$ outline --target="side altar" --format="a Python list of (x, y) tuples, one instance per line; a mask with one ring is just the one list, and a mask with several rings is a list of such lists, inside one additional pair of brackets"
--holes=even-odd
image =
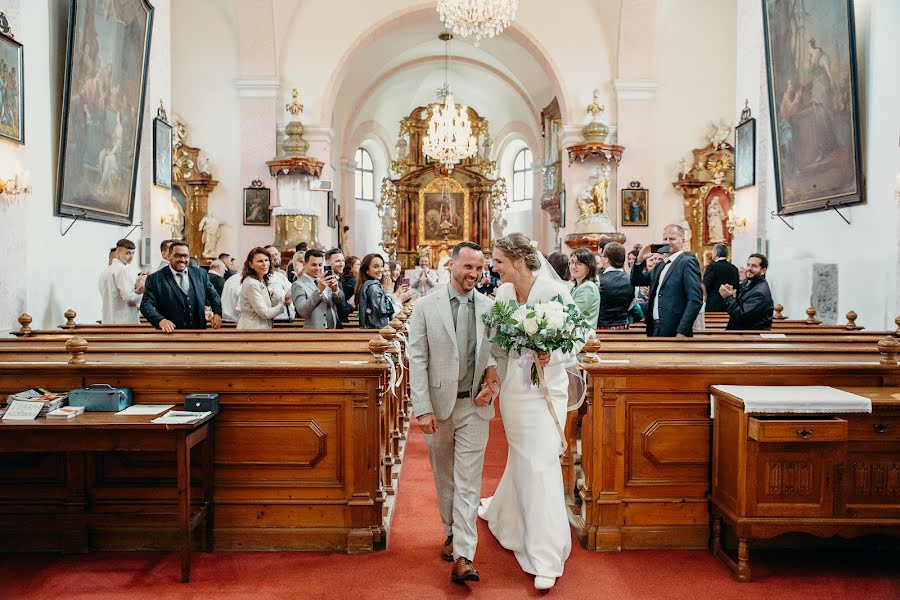
[(423, 147), (434, 105), (414, 108), (401, 122), (396, 150), (398, 159), (391, 162), (390, 171), (396, 177), (383, 179), (378, 207), (383, 227), (382, 247), (389, 256), (396, 259), (406, 268), (413, 268), (421, 255), (428, 256), (432, 265), (438, 265), (453, 245), (462, 241), (473, 241), (486, 248), (491, 246), (491, 240), (501, 237), (505, 221), (503, 213), (507, 206), (505, 179), (493, 179), (497, 164), (490, 159), (492, 141), (488, 132), (489, 122), (471, 108), (467, 109), (473, 135), (477, 137), (479, 151), (473, 156), (463, 160), (449, 172), (439, 163), (426, 156)]

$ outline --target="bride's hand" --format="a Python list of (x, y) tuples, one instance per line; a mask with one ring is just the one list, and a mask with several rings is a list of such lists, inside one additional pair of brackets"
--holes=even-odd
[(550, 362), (551, 356), (549, 352), (538, 352), (536, 354), (538, 361), (542, 368), (546, 368)]
[(492, 392), (490, 386), (484, 385), (481, 390), (479, 394), (475, 397), (474, 402), (477, 406), (481, 407), (485, 407), (489, 405), (491, 401)]

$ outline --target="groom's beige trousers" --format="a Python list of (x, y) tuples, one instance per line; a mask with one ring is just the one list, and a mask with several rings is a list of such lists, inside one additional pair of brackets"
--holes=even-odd
[(462, 557), (473, 561), (477, 544), (477, 510), (480, 502), (482, 471), (486, 446), (489, 435), (489, 422), (477, 414), (471, 396), (458, 398), (449, 419), (438, 421), (436, 433), (425, 435), (434, 478), (440, 515), (447, 535), (453, 535), (454, 559)]

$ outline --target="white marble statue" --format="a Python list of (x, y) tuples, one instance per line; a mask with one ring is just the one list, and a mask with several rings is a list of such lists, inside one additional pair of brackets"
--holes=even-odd
[(210, 212), (200, 221), (199, 227), (202, 233), (203, 257), (210, 258), (216, 258), (218, 255), (218, 243), (221, 236), (223, 224)]
[(721, 243), (725, 242), (724, 225), (724, 221), (727, 216), (717, 196), (712, 199), (707, 208), (707, 223), (708, 243)]
[(722, 119), (717, 123), (711, 123), (710, 128), (709, 140), (715, 150), (719, 150), (729, 136), (731, 132), (731, 127), (726, 120)]

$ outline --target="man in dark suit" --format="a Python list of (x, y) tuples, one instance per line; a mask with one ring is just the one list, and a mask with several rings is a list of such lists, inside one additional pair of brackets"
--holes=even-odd
[(703, 275), (703, 283), (707, 296), (706, 313), (726, 311), (725, 303), (719, 292), (721, 286), (727, 284), (734, 288), (739, 286), (739, 275), (737, 267), (728, 261), (728, 247), (724, 244), (716, 244), (713, 249), (714, 262), (709, 265)]
[(215, 330), (221, 326), (222, 307), (220, 298), (205, 272), (198, 267), (189, 267), (190, 253), (188, 245), (181, 241), (175, 241), (169, 251), (169, 266), (162, 268), (147, 278), (140, 310), (144, 317), (156, 328), (168, 333), (178, 329), (206, 329), (205, 307), (210, 306), (213, 313), (210, 326)]
[(631, 273), (631, 286), (650, 286), (647, 315), (647, 335), (654, 337), (692, 337), (694, 323), (703, 303), (699, 266), (696, 256), (683, 252), (684, 238), (684, 230), (680, 225), (671, 224), (664, 229), (663, 240), (669, 247), (669, 256), (650, 272), (645, 271), (647, 257), (651, 252), (650, 246), (645, 246), (641, 251)]
[(770, 330), (772, 325), (774, 305), (769, 287), (765, 276), (768, 264), (767, 257), (761, 254), (751, 254), (748, 258), (746, 270), (746, 278), (737, 289), (729, 284), (724, 284), (720, 287), (718, 295), (722, 298), (729, 314), (729, 320), (726, 330)]

